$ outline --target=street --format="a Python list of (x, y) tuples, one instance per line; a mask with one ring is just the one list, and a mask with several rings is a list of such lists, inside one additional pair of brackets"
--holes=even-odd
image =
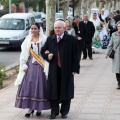
[[(0, 48), (0, 64), (2, 64), (6, 66), (8, 66), (15, 63), (19, 61), (20, 52), (21, 52), (19, 48)], [(46, 31), (44, 31), (44, 34), (46, 34)]]
[[(72, 101), (71, 104), (70, 111), (66, 120), (120, 120), (120, 90), (116, 90), (117, 84), (117, 79), (116, 81), (115, 76), (116, 75), (111, 72), (112, 67), (111, 64), (111, 59), (105, 59), (105, 51), (104, 49), (103, 52), (99, 54), (94, 54), (93, 58), (95, 59), (93, 60), (88, 60), (90, 59), (82, 60), (81, 63), (81, 68), (80, 73), (79, 75), (75, 75), (75, 97)], [(11, 85), (4, 89), (0, 91), (0, 120), (49, 120), (50, 112), (50, 110), (42, 111), (42, 115), (39, 117), (36, 116), (35, 113), (29, 118), (25, 118), (25, 115), (28, 109), (19, 109), (14, 107), (15, 105), (15, 100), (17, 91), (17, 87), (13, 86), (13, 84), (11, 84)], [(54, 120), (62, 120), (61, 115), (60, 115)], [(17, 75), (15, 75), (13, 79), (15, 80)]]
[(15, 63), (19, 61), (20, 51), (18, 48), (0, 48), (0, 64), (7, 66), (8, 66)]

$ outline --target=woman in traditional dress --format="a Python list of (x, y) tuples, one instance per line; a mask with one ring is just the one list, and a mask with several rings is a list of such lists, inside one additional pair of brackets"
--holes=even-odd
[(25, 117), (30, 117), (30, 115), (34, 113), (34, 110), (37, 110), (36, 115), (36, 116), (40, 116), (41, 114), (41, 110), (46, 110), (51, 108), (50, 105), (49, 101), (47, 99), (47, 83), (46, 78), (43, 67), (44, 67), (43, 59), (42, 58), (40, 53), (41, 49), (44, 44), (46, 40), (46, 36), (43, 33), (43, 32), (38, 23), (35, 23), (35, 24), (31, 26), (30, 32), (22, 44), (21, 49), (22, 49), (20, 57), (20, 68), (19, 73), (15, 82), (15, 85), (19, 85), (18, 90), (16, 97), (15, 107), (24, 109), (26, 108), (30, 109), (28, 111), (25, 115)]
[(93, 39), (93, 44), (92, 42), (93, 46), (93, 51), (95, 52), (99, 52), (99, 48), (103, 47), (105, 42), (105, 40), (104, 42), (106, 35), (107, 37), (107, 31), (104, 24), (100, 21), (98, 14), (98, 9), (93, 9), (92, 8), (91, 13), (90, 21), (92, 21), (95, 27), (95, 33)]

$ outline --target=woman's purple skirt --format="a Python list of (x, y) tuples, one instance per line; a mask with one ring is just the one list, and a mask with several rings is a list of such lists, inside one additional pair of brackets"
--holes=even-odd
[(47, 83), (45, 75), (43, 71), (43, 69), (37, 62), (33, 63), (32, 62), (32, 56), (30, 56), (27, 62), (28, 68), (28, 70), (23, 78), (21, 85), (19, 86), (16, 98), (15, 107), (19, 108), (23, 108), (23, 109), (27, 108), (37, 110), (46, 110), (51, 108), (49, 101), (47, 99)]

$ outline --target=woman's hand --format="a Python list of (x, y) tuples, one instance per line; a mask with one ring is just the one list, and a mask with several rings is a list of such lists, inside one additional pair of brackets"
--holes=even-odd
[(80, 37), (76, 38), (79, 40), (82, 40), (82, 38)]
[(72, 72), (72, 75), (78, 74), (76, 72)]
[(27, 68), (23, 70), (25, 73), (28, 71), (28, 68)]

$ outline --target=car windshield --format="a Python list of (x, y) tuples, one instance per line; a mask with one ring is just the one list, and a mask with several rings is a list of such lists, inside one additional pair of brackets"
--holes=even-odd
[(35, 19), (41, 19), (41, 15), (37, 15), (36, 14)]
[(55, 14), (55, 19), (57, 19), (62, 18), (62, 14)]
[(24, 19), (0, 19), (0, 29), (5, 30), (24, 30), (25, 28), (24, 29), (25, 24)]

